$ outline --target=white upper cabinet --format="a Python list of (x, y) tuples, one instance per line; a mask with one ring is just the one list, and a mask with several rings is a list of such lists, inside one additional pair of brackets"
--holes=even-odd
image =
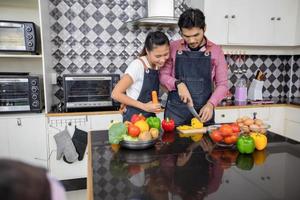
[(204, 10), (206, 17), (207, 30), (206, 33), (209, 39), (218, 44), (225, 45), (238, 45), (283, 46), (291, 46), (296, 45), (297, 17), (299, 0), (224, 0), (220, 1), (216, 0), (206, 0), (204, 6)]
[(229, 19), (228, 21), (229, 15), (229, 10), (228, 1), (230, 0), (224, 0), (220, 1), (216, 0), (206, 0), (204, 5), (204, 9), (206, 20), (206, 35), (207, 35), (209, 39), (218, 44), (227, 44), (228, 38), (228, 29), (229, 29), (228, 25)]

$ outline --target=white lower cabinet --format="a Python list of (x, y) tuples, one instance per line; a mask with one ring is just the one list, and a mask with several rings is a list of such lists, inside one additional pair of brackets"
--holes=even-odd
[(66, 128), (72, 138), (75, 130), (75, 125), (79, 129), (88, 132), (90, 131), (90, 124), (88, 120), (87, 116), (69, 116), (67, 117), (48, 117), (48, 126), (49, 148), (49, 170), (51, 175), (60, 180), (72, 179), (81, 178), (87, 177), (87, 162), (88, 158), (87, 153), (87, 147), (84, 155), (83, 160), (74, 162), (69, 164), (62, 159), (57, 160), (57, 146), (55, 141), (54, 136), (55, 135)]
[(41, 166), (47, 168), (47, 140), (45, 122), (45, 118), (44, 114), (29, 114), (27, 115), (18, 115), (18, 117), (12, 116), (6, 116), (0, 118), (0, 129), (1, 127), (0, 140), (1, 144), (0, 145), (0, 156), (13, 159), (22, 161), (31, 164)]
[(300, 131), (299, 133), (300, 127), (300, 123), (292, 121), (286, 120), (285, 123), (285, 136), (292, 139), (300, 142)]
[(98, 115), (92, 115), (88, 116), (88, 119), (90, 123), (90, 126), (91, 130), (106, 130), (108, 129), (111, 122), (112, 121), (118, 121), (122, 122), (123, 119), (121, 114), (119, 113), (115, 113), (117, 114)]
[(271, 125), (270, 131), (271, 131), (278, 134), (285, 136), (285, 123), (286, 107), (270, 107), (270, 111), (269, 120), (268, 120), (265, 122)]
[(236, 121), (236, 120), (239, 116), (239, 110), (237, 109), (216, 109), (215, 112), (215, 122), (218, 123), (231, 123)]
[(0, 118), (0, 158), (8, 158), (10, 157), (9, 152), (9, 141), (8, 136), (7, 127), (6, 120), (2, 118)]

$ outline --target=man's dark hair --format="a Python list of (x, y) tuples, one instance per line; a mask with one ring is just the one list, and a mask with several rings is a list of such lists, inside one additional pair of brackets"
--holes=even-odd
[(168, 38), (163, 32), (159, 31), (154, 31), (156, 32), (150, 32), (147, 36), (145, 42), (144, 47), (140, 55), (141, 56), (145, 56), (147, 54), (146, 51), (152, 51), (155, 47), (163, 45), (169, 45), (169, 40)]
[(205, 27), (205, 17), (202, 11), (198, 9), (195, 9), (192, 8), (188, 9), (181, 14), (178, 21), (178, 25), (181, 31), (183, 27), (189, 29), (195, 27), (199, 27), (197, 28), (204, 29)]

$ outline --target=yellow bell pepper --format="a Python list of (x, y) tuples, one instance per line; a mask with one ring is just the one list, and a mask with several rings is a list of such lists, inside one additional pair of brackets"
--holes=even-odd
[(267, 138), (264, 134), (258, 133), (251, 133), (250, 136), (254, 139), (255, 143), (255, 146), (257, 150), (262, 150), (266, 148), (267, 144)]
[(141, 132), (149, 131), (149, 127), (148, 123), (144, 120), (140, 120), (136, 122), (135, 121), (134, 125), (140, 128), (140, 132), (143, 133)]
[(191, 122), (191, 126), (196, 129), (204, 128), (203, 127), (203, 123), (201, 122), (196, 118), (192, 118)]

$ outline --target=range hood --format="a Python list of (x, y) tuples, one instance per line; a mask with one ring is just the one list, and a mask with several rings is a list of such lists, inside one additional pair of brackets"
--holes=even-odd
[(174, 0), (148, 0), (148, 4), (147, 10), (148, 16), (143, 18), (142, 18), (132, 21), (127, 22), (127, 25), (132, 26), (177, 26), (178, 21), (178, 17), (174, 17), (175, 8), (174, 10)]

